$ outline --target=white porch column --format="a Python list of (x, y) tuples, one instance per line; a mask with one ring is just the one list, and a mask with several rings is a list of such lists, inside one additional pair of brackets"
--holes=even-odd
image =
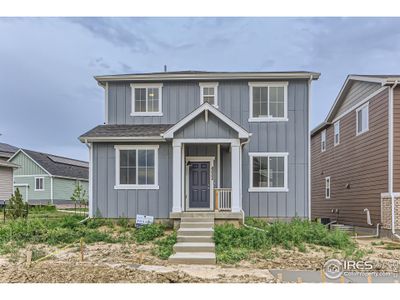
[(232, 142), (231, 145), (231, 177), (232, 183), (231, 181), (232, 189), (231, 193), (232, 205), (232, 212), (239, 212), (241, 211), (240, 202), (240, 184), (241, 186), (240, 177), (240, 142), (238, 141), (236, 142)]
[(182, 170), (181, 166), (182, 158), (182, 154), (181, 143), (176, 143), (174, 140), (173, 145), (173, 179), (172, 177), (173, 183), (173, 203), (172, 212), (180, 212), (182, 211), (181, 200), (181, 192), (182, 192), (181, 188)]

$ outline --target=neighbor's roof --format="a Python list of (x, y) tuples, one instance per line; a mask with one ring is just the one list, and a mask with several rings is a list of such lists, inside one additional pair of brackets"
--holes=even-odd
[(190, 70), (186, 71), (159, 72), (147, 73), (135, 73), (129, 74), (107, 75), (102, 75), (93, 77), (101, 84), (110, 81), (143, 81), (174, 80), (207, 80), (252, 79), (307, 79), (311, 78), (315, 80), (319, 78), (320, 74), (316, 72), (302, 71), (269, 72), (219, 72), (199, 71)]
[(24, 152), (27, 155), (32, 159), (51, 175), (57, 177), (64, 177), (88, 180), (88, 163), (84, 161), (69, 158), (30, 150), (20, 149), (10, 160), (20, 151)]
[(4, 157), (8, 158), (12, 156), (18, 149), (18, 148), (8, 144), (4, 143), (0, 143), (0, 157)]
[(99, 125), (80, 136), (79, 139), (82, 141), (90, 141), (97, 140), (95, 141), (115, 139), (116, 140), (129, 138), (154, 139), (162, 139), (161, 134), (163, 133), (173, 126), (175, 124), (146, 124), (142, 125)]
[(6, 161), (0, 160), (0, 167), (14, 168), (18, 168), (19, 166), (16, 164)]
[(334, 117), (340, 106), (341, 106), (350, 87), (354, 81), (362, 81), (371, 82), (379, 84), (383, 87), (384, 86), (392, 85), (398, 82), (400, 85), (400, 75), (390, 75), (378, 74), (380, 75), (372, 74), (351, 74), (347, 76), (347, 77), (343, 85), (336, 98), (334, 103), (329, 112), (325, 120), (311, 131), (311, 136), (312, 136), (325, 128), (332, 123)]

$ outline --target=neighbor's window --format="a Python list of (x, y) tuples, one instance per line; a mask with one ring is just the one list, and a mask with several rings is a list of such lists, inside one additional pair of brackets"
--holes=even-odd
[(336, 121), (338, 122), (334, 123), (334, 146), (338, 145), (340, 142), (340, 121)]
[(35, 180), (35, 191), (43, 191), (44, 189), (44, 178), (42, 177), (36, 177)]
[(253, 82), (249, 83), (250, 91), (250, 117), (249, 121), (272, 121), (287, 120), (287, 83), (271, 83)]
[(132, 92), (132, 111), (131, 115), (154, 116), (158, 116), (162, 115), (162, 84), (131, 84)]
[(367, 103), (356, 110), (357, 128), (357, 135), (365, 132), (369, 130), (369, 107), (368, 103)]
[(116, 178), (116, 188), (158, 188), (157, 172), (158, 168), (157, 164), (158, 160), (158, 146), (115, 146), (116, 150), (116, 165), (117, 169)]
[(275, 191), (273, 190), (280, 191), (279, 190), (283, 191), (287, 189), (287, 153), (250, 153), (250, 179), (251, 181), (250, 186), (250, 191)]
[(330, 199), (331, 193), (331, 186), (330, 188), (331, 182), (330, 177), (326, 177), (325, 180), (325, 197), (326, 199)]
[(200, 104), (202, 104), (206, 102), (217, 107), (218, 105), (218, 83), (200, 83)]
[(323, 130), (321, 133), (321, 152), (324, 152), (326, 149), (326, 130)]

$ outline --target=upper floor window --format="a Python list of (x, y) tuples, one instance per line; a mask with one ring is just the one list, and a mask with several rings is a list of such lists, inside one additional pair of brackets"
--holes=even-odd
[(218, 107), (218, 83), (213, 82), (215, 83), (200, 83), (200, 104), (202, 104), (206, 102), (217, 107)]
[(287, 90), (288, 82), (249, 82), (250, 92), (250, 115), (249, 122), (266, 121), (287, 121)]
[(132, 109), (131, 116), (162, 116), (162, 84), (131, 84), (132, 92)]
[(38, 191), (43, 191), (44, 189), (44, 178), (42, 177), (35, 177), (35, 189), (33, 190)]
[(325, 180), (325, 197), (326, 199), (330, 199), (331, 193), (331, 182), (330, 177), (326, 177)]
[(367, 103), (365, 104), (356, 110), (356, 119), (357, 125), (356, 134), (358, 135), (363, 133), (369, 130), (369, 104)]
[(115, 188), (119, 189), (123, 188), (130, 189), (158, 189), (158, 146), (138, 145), (115, 145), (116, 153), (116, 184)]
[(249, 153), (250, 157), (250, 192), (255, 191), (287, 191), (287, 153)]
[(323, 130), (321, 133), (321, 152), (324, 152), (326, 149), (326, 130)]
[(334, 146), (338, 145), (340, 142), (340, 121), (338, 121), (334, 123)]

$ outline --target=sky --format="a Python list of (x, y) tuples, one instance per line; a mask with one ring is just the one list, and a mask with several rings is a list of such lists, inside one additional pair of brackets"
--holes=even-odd
[(322, 77), (312, 85), (312, 110), (311, 127), (315, 127), (324, 120), (347, 75), (352, 74), (398, 74), (400, 69), (400, 18), (170, 18), (0, 18), (0, 134), (0, 141), (19, 147), (85, 160), (89, 158), (87, 147), (78, 141), (78, 136), (104, 121), (104, 90), (94, 81), (94, 75), (163, 71), (163, 66), (167, 65), (169, 71), (186, 70), (225, 71), (292, 71), (303, 70), (320, 72)]

